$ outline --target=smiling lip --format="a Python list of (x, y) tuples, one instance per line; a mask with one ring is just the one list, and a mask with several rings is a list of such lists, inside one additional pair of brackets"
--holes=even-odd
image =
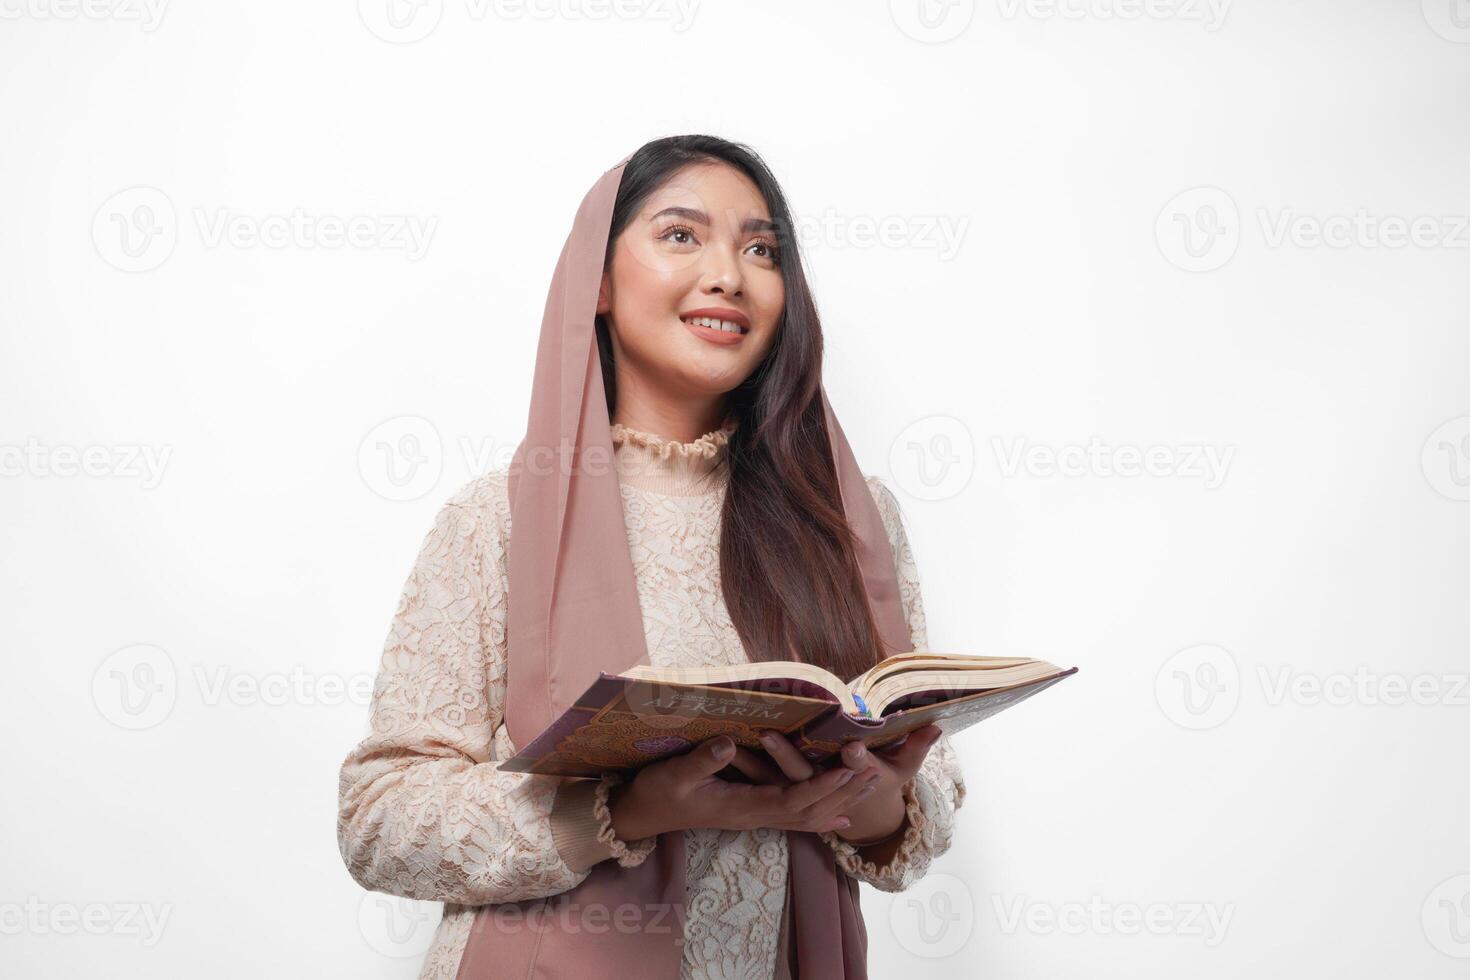
[(681, 320), (686, 329), (708, 343), (724, 346), (737, 345), (743, 341), (745, 334), (741, 333), (733, 333), (694, 324), (685, 320)]
[[(732, 346), (740, 343), (749, 331), (750, 325), (747, 317), (737, 311), (727, 308), (702, 308), (680, 314), (681, 320), (687, 329), (706, 342), (722, 346)], [(733, 322), (739, 326), (742, 332), (734, 333), (693, 324), (689, 320), (696, 317), (705, 317)]]
[(696, 317), (706, 317), (724, 320), (735, 323), (741, 327), (743, 332), (750, 332), (750, 323), (747, 317), (738, 311), (727, 308), (703, 308), (684, 312), (680, 314), (681, 320)]

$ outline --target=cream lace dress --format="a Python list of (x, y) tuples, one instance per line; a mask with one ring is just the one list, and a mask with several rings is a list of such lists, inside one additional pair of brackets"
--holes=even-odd
[[(579, 884), (599, 859), (637, 865), (658, 841), (617, 841), (607, 821), (607, 782), (497, 771), (494, 763), (515, 753), (502, 722), (506, 673), (507, 560), (511, 520), (504, 468), (472, 480), (441, 507), (405, 585), (381, 659), (371, 710), (371, 734), (352, 750), (340, 768), (338, 836), (342, 856), (354, 879), (369, 890), (446, 904), (420, 977), (449, 980), (455, 976), (477, 905), (557, 895)], [(688, 443), (613, 424), (627, 532), (652, 664), (696, 666), (743, 662), (746, 657), (721, 595), (717, 550), (726, 471), (716, 466), (735, 423)], [(786, 890), (786, 832), (767, 828), (741, 832), (701, 828), (686, 830), (688, 913), (681, 980), (770, 980), (774, 973)], [(947, 850), (965, 785), (948, 737), (941, 737), (905, 791), (908, 817), (902, 843), (886, 866), (877, 867), (835, 834), (823, 834), (843, 871), (884, 891), (901, 891), (924, 874), (932, 859)], [(918, 575), (894, 495), (878, 477), (867, 476), (895, 554), (902, 599), (915, 649), (928, 649)]]

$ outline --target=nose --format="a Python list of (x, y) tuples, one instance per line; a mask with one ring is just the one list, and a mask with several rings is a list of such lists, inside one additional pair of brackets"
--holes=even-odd
[(743, 277), (738, 256), (732, 254), (731, 250), (723, 247), (711, 247), (703, 250), (700, 287), (702, 291), (727, 295), (741, 295), (743, 288)]

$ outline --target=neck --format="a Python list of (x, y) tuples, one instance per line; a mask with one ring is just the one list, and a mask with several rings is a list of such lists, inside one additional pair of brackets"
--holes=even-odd
[(727, 474), (728, 440), (736, 425), (732, 417), (721, 425), (687, 441), (681, 441), (620, 422), (611, 424), (611, 432), (620, 484), (672, 496), (697, 496), (718, 492), (724, 485)]
[(729, 403), (727, 394), (702, 394), (696, 397), (671, 394), (664, 385), (646, 385), (639, 374), (619, 375), (616, 382), (617, 398), (610, 421), (638, 432), (655, 433), (664, 438), (683, 443), (693, 442), (702, 436), (718, 429), (729, 415)]

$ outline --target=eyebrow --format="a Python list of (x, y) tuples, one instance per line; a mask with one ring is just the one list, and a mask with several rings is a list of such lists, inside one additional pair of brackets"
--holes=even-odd
[[(705, 225), (709, 224), (708, 215), (702, 210), (680, 206), (671, 206), (663, 209), (650, 217), (650, 221), (666, 216), (678, 217)], [(758, 231), (777, 231), (776, 225), (768, 219), (760, 218), (747, 218), (740, 227), (743, 233)]]

